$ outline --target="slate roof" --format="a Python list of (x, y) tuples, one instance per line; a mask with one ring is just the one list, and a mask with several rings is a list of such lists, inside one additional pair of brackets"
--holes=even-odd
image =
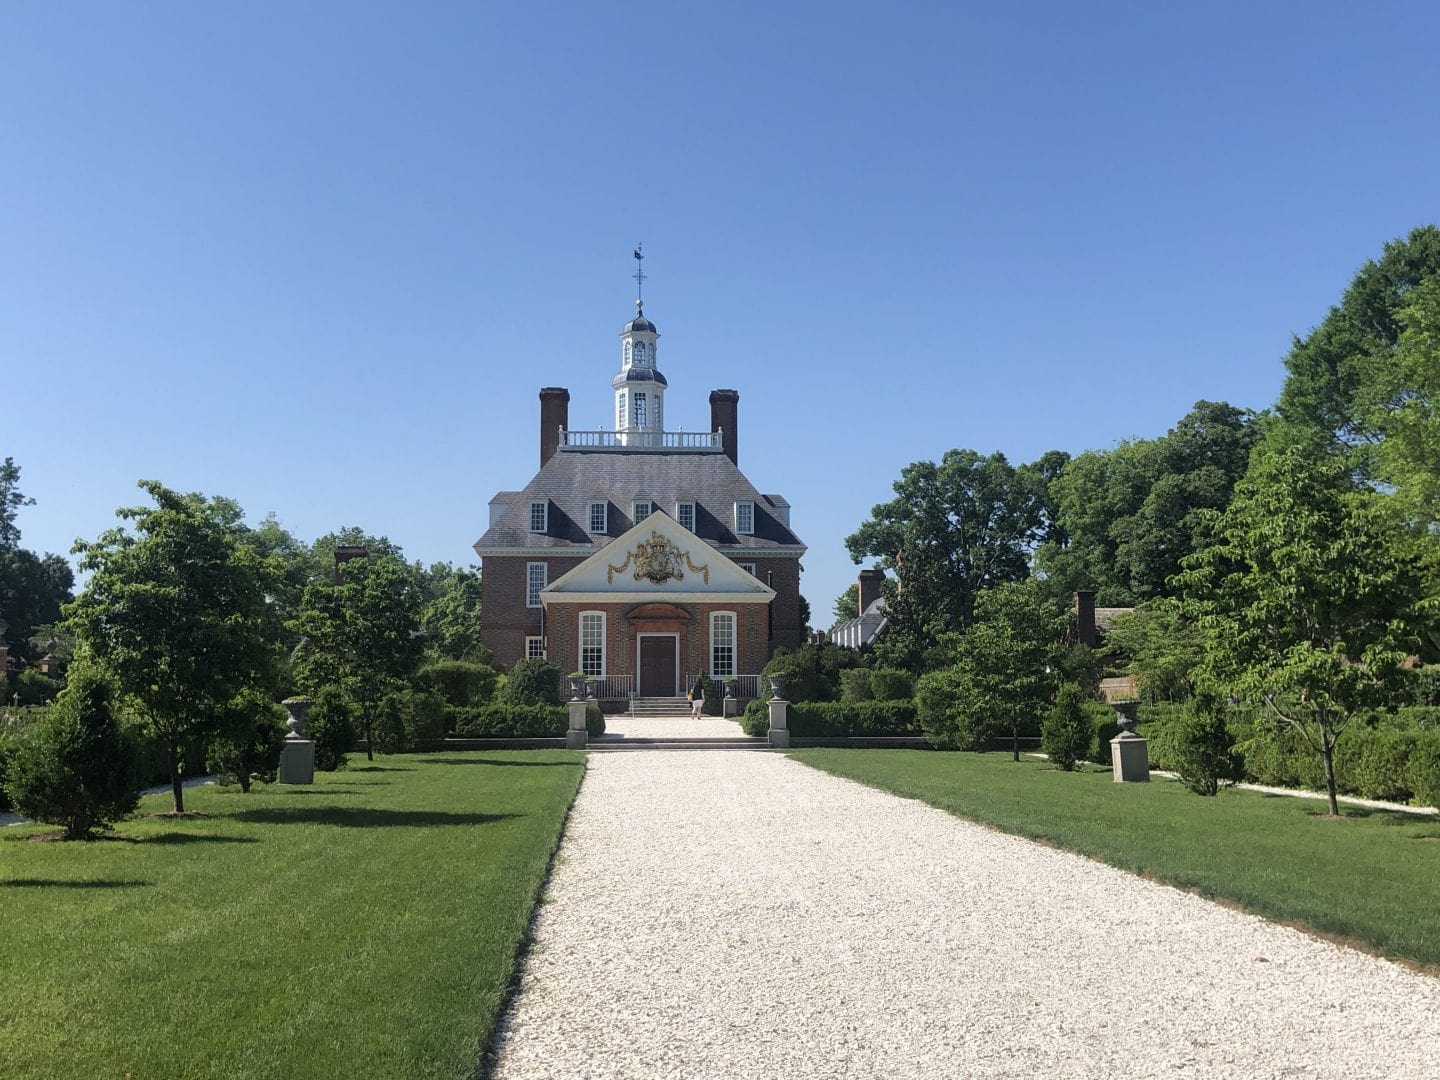
[[(635, 501), (652, 500), (658, 509), (673, 517), (677, 501), (696, 503), (695, 534), (712, 545), (739, 554), (805, 550), (805, 546), (781, 519), (790, 504), (779, 496), (759, 493), (725, 453), (588, 451), (569, 448), (556, 452), (520, 493), (498, 493), (492, 504), (498, 511), (493, 524), (474, 545), (482, 559), (488, 549), (551, 549), (585, 555), (634, 526), (631, 516)], [(736, 534), (733, 530), (734, 502), (755, 502), (754, 535)], [(529, 532), (529, 503), (543, 499), (549, 503), (547, 534)], [(590, 502), (608, 502), (606, 534), (588, 533)]]

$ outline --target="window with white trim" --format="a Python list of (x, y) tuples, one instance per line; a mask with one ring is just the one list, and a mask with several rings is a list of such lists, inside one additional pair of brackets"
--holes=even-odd
[(683, 527), (693, 532), (695, 528), (695, 518), (696, 506), (694, 502), (678, 502), (676, 506), (676, 520)]
[(621, 390), (617, 396), (617, 408), (616, 423), (617, 429), (624, 429), (627, 425), (627, 391)]
[(546, 533), (548, 524), (548, 501), (531, 501), (529, 508), (529, 530), (533, 533)]
[(589, 532), (594, 533), (606, 533), (608, 524), (608, 502), (592, 502), (589, 506)]
[(756, 564), (752, 563), (738, 563), (739, 568), (748, 573), (752, 576), (756, 576)]
[(524, 657), (529, 660), (540, 659), (544, 659), (546, 655), (543, 637), (533, 636), (527, 636), (525, 639), (525, 648)]
[(603, 677), (605, 670), (605, 616), (603, 612), (590, 611), (579, 613), (579, 661), (578, 670), (586, 676)]
[(527, 607), (537, 608), (541, 606), (540, 592), (544, 589), (547, 583), (548, 566), (543, 562), (529, 562), (527, 566)]
[(636, 391), (633, 396), (634, 426), (643, 429), (646, 425), (647, 405), (647, 394), (642, 391)]
[(625, 341), (623, 347), (622, 369), (626, 369), (630, 368), (632, 361), (632, 349), (631, 342)]
[(736, 615), (732, 612), (713, 612), (710, 619), (711, 677), (735, 676), (736, 630)]
[(734, 509), (735, 531), (740, 534), (754, 534), (755, 504), (751, 502), (735, 502)]
[(633, 520), (635, 524), (638, 524), (651, 515), (654, 511), (654, 504), (650, 501), (636, 501), (633, 505)]

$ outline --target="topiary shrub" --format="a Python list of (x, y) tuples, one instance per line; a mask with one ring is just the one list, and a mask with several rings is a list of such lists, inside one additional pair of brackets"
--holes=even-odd
[(561, 705), (561, 673), (559, 667), (544, 659), (518, 660), (507, 677), (503, 688), (496, 693), (495, 702), (499, 704), (516, 705)]
[(333, 688), (326, 688), (317, 693), (310, 711), (305, 735), (315, 743), (315, 768), (321, 771), (334, 771), (344, 767), (348, 753), (353, 749), (355, 740), (355, 726), (353, 710), (339, 691)]
[[(780, 675), (786, 678), (785, 693), (786, 699), (793, 702), (810, 701), (834, 701), (840, 697), (842, 670), (861, 667), (861, 661), (854, 651), (827, 642), (822, 644), (807, 643), (794, 650), (779, 648), (763, 669), (763, 676)], [(768, 689), (768, 683), (762, 680), (762, 690)]]
[(767, 701), (757, 698), (749, 701), (738, 719), (743, 731), (748, 735), (757, 737), (767, 735), (769, 728), (769, 706)]
[(108, 678), (93, 668), (76, 667), (54, 709), (15, 744), (7, 766), (6, 787), (12, 802), (22, 815), (34, 820), (63, 826), (65, 840), (91, 839), (96, 831), (132, 813), (139, 803), (138, 756), (132, 737), (119, 723), (116, 705), (117, 691)]
[(877, 668), (870, 672), (870, 687), (875, 701), (889, 701), (908, 700), (914, 697), (916, 678), (909, 672), (896, 668)]
[(1440, 732), (1426, 731), (1418, 736), (1411, 750), (1406, 766), (1407, 784), (1412, 789), (1414, 802), (1440, 809)]
[(1064, 771), (1073, 771), (1077, 763), (1088, 756), (1094, 739), (1094, 725), (1085, 708), (1087, 695), (1077, 684), (1067, 683), (1060, 687), (1054, 705), (1042, 722), (1041, 737), (1042, 750), (1053, 764)]
[(528, 704), (524, 705), (497, 703), (463, 710), (457, 718), (457, 735), (475, 738), (526, 738), (563, 737), (568, 727), (568, 711), (565, 706)]
[(586, 729), (589, 737), (593, 738), (604, 734), (606, 730), (606, 723), (605, 716), (598, 703), (590, 700), (587, 704), (586, 715)]
[(1108, 704), (1088, 699), (1085, 703), (1085, 711), (1094, 729), (1095, 747), (1094, 760), (1108, 766), (1112, 764), (1112, 753), (1111, 742), (1121, 731), (1114, 711)]
[(1244, 760), (1237, 750), (1227, 725), (1226, 704), (1219, 694), (1206, 688), (1198, 690), (1184, 708), (1179, 718), (1172, 722), (1172, 768), (1177, 772), (1182, 783), (1191, 791), (1204, 796), (1216, 796), (1221, 786), (1238, 782), (1244, 776)]
[(219, 731), (208, 746), (206, 769), (217, 774), (224, 782), (238, 784), (244, 793), (249, 793), (253, 781), (274, 782), (287, 729), (284, 722), (285, 710), (262, 693), (247, 692), (236, 699), (222, 714)]
[(862, 701), (858, 702), (806, 702), (789, 704), (787, 724), (792, 736), (807, 737), (874, 737), (912, 735), (917, 732), (915, 703), (908, 701)]

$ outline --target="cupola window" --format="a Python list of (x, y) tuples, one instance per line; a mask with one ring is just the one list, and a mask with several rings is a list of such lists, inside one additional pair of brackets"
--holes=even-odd
[(646, 427), (647, 409), (647, 394), (642, 391), (638, 391), (633, 394), (634, 412), (634, 427), (641, 428)]

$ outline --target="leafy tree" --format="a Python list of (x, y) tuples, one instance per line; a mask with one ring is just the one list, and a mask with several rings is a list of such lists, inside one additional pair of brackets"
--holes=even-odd
[(180, 751), (187, 740), (214, 729), (220, 708), (248, 687), (268, 685), (273, 675), (273, 622), (266, 598), (273, 585), (273, 569), (244, 543), (239, 507), (229, 500), (174, 492), (153, 480), (138, 485), (154, 500), (155, 506), (120, 509), (117, 516), (133, 523), (133, 531), (117, 526), (93, 541), (76, 543), (81, 567), (92, 575), (83, 593), (64, 610), (81, 652), (109, 670), (168, 752), (175, 813), (184, 812)]
[(422, 614), (422, 624), (427, 636), (427, 650), (436, 657), (452, 660), (476, 659), (483, 655), (480, 639), (480, 627), (482, 588), (481, 575), (473, 569), (456, 569), (444, 563), (432, 568), (430, 587), (436, 595), (425, 604)]
[(1042, 723), (1042, 749), (1052, 763), (1064, 771), (1074, 771), (1078, 762), (1085, 759), (1094, 740), (1094, 727), (1085, 708), (1086, 694), (1077, 684), (1065, 683), (1059, 689), (1055, 702)]
[[(31, 640), (39, 626), (59, 621), (61, 605), (72, 599), (74, 584), (73, 570), (65, 559), (55, 554), (38, 555), (19, 546), (21, 534), (16, 521), (19, 508), (36, 503), (19, 490), (20, 467), (8, 456), (0, 465), (0, 613), (8, 624), (5, 636), (11, 657), (23, 662), (32, 661), (39, 655)], [(5, 674), (0, 671), (0, 685)]]
[(964, 630), (972, 623), (977, 597), (984, 590), (1006, 582), (1023, 581), (1029, 574), (1028, 552), (1040, 535), (1042, 490), (1035, 473), (1017, 471), (999, 452), (986, 457), (971, 450), (950, 450), (939, 463), (916, 462), (906, 467), (894, 487), (897, 498), (874, 507), (870, 517), (845, 543), (854, 562), (873, 555), (896, 576), (884, 585), (890, 627), (880, 649), (884, 662), (918, 671), (927, 664), (927, 654), (939, 635)]
[(1363, 471), (1368, 467), (1371, 445), (1383, 432), (1384, 416), (1391, 404), (1404, 404), (1392, 395), (1406, 381), (1397, 375), (1396, 347), (1405, 325), (1401, 312), (1413, 303), (1419, 286), (1440, 273), (1440, 228), (1426, 226), (1413, 230), (1407, 238), (1386, 243), (1380, 260), (1366, 262), (1356, 274), (1338, 304), (1306, 338), (1296, 339), (1285, 361), (1288, 373), (1278, 404), (1278, 412), (1287, 422), (1333, 441), (1335, 445), (1358, 450), (1350, 463)]
[(1355, 488), (1346, 460), (1319, 447), (1314, 439), (1279, 429), (1270, 435), (1225, 513), (1215, 515), (1215, 544), (1189, 559), (1183, 576), (1187, 613), (1197, 619), (1205, 641), (1207, 674), (1243, 699), (1263, 705), (1269, 716), (1299, 732), (1322, 760), (1331, 813), (1338, 815), (1333, 753), (1336, 742), (1358, 713), (1387, 703), (1402, 683), (1401, 661), (1419, 644), (1417, 604), (1423, 590), (1416, 561), (1387, 526), (1382, 496)]
[(1102, 603), (1124, 605), (1173, 594), (1168, 580), (1179, 571), (1182, 559), (1207, 544), (1205, 511), (1222, 509), (1229, 503), (1235, 483), (1243, 476), (1259, 432), (1254, 413), (1222, 403), (1199, 401), (1166, 435), (1158, 439), (1125, 441), (1109, 451), (1090, 451), (1070, 460), (1048, 486), (1055, 523), (1036, 552), (1036, 564), (1056, 596), (1066, 596), (1078, 589), (1094, 589)]
[(6, 768), (6, 787), (11, 800), (22, 814), (35, 820), (64, 826), (66, 840), (91, 839), (95, 831), (131, 814), (139, 803), (139, 754), (133, 740), (119, 723), (116, 686), (96, 667), (80, 666), (72, 673), (71, 682), (54, 707), (13, 746)]
[(340, 690), (334, 687), (325, 687), (314, 694), (314, 703), (311, 708), (305, 734), (315, 745), (315, 768), (320, 771), (335, 771), (345, 766), (348, 753), (353, 749), (355, 734), (353, 709)]
[(243, 692), (220, 711), (217, 734), (211, 741), (207, 754), (207, 768), (228, 781), (236, 783), (248, 794), (254, 780), (270, 783), (275, 781), (286, 733), (285, 710), (262, 691), (252, 689)]
[(1166, 600), (1157, 600), (1116, 616), (1106, 631), (1105, 650), (1108, 655), (1122, 657), (1122, 671), (1136, 677), (1140, 691), (1152, 699), (1178, 701), (1186, 700), (1192, 692), (1192, 672), (1202, 663), (1204, 650), (1200, 629), (1185, 618), (1177, 602)]
[(837, 623), (852, 619), (858, 618), (860, 613), (858, 608), (859, 590), (858, 583), (851, 583), (836, 600), (833, 607), (834, 618)]
[(26, 496), (19, 490), (20, 467), (14, 463), (13, 458), (7, 456), (0, 465), (0, 552), (18, 547), (20, 535), (16, 520), (19, 508), (34, 504), (34, 499)]
[(458, 660), (439, 660), (425, 664), (417, 673), (418, 683), (437, 692), (445, 703), (453, 707), (466, 707), (486, 704), (494, 692), (499, 673), (490, 665)]
[(855, 652), (826, 641), (821, 644), (807, 642), (796, 649), (778, 648), (761, 673), (766, 678), (777, 674), (786, 678), (784, 693), (787, 700), (797, 702), (838, 700), (840, 696), (841, 672), (860, 666), (862, 661)]
[(1203, 686), (1186, 704), (1175, 727), (1171, 744), (1174, 767), (1181, 781), (1190, 790), (1203, 796), (1216, 796), (1222, 784), (1234, 784), (1244, 776), (1244, 763), (1227, 725), (1226, 703), (1217, 691)]
[(416, 577), (402, 560), (383, 554), (357, 558), (345, 563), (338, 579), (314, 580), (306, 586), (293, 628), (304, 639), (294, 655), (296, 684), (313, 694), (325, 687), (337, 687), (356, 708), (367, 742), (367, 759), (374, 760), (374, 726), (380, 701), (415, 674), (422, 652), (420, 633), (421, 597)]

